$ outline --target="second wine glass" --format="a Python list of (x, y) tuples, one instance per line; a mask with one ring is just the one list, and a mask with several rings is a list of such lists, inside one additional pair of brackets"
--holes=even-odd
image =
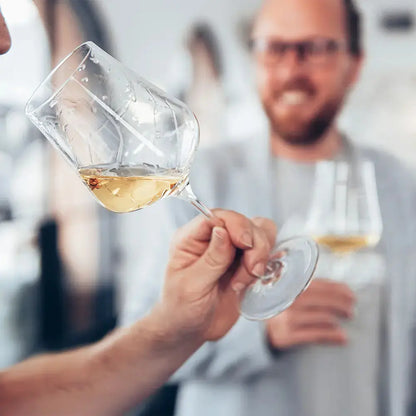
[(382, 234), (382, 221), (378, 198), (374, 166), (371, 161), (355, 158), (351, 161), (329, 161), (319, 162), (316, 167), (315, 183), (310, 210), (305, 229), (324, 249), (328, 249), (334, 255), (332, 271), (334, 278), (343, 279), (343, 260), (353, 253), (366, 248), (374, 248), (378, 243)]

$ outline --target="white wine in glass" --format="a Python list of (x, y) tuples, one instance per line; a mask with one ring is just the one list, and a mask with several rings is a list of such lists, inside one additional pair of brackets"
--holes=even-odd
[[(173, 196), (186, 200), (210, 220), (215, 220), (214, 213), (196, 198), (189, 184), (189, 172), (199, 141), (199, 126), (194, 114), (184, 103), (170, 96), (120, 63), (92, 42), (86, 42), (78, 47), (56, 67), (35, 91), (26, 106), (26, 114), (35, 125), (60, 152), (76, 171), (83, 182), (101, 205), (112, 211), (120, 213), (138, 210), (166, 197)], [(307, 286), (315, 269), (319, 251), (315, 242), (308, 238), (297, 238), (278, 244), (271, 253), (266, 274), (246, 289), (240, 303), (241, 314), (250, 319), (267, 319), (287, 308)]]
[(380, 237), (376, 235), (317, 235), (313, 236), (314, 240), (319, 244), (329, 249), (336, 254), (345, 254), (357, 251), (367, 247), (368, 248), (375, 247), (378, 242)]
[(179, 184), (186, 180), (173, 170), (159, 170), (158, 173), (142, 167), (125, 167), (121, 166), (118, 168), (109, 169), (91, 168), (82, 168), (77, 171), (84, 182), (99, 201), (104, 207), (111, 211), (119, 213), (125, 213), (134, 211), (146, 207), (168, 195), (174, 191)]

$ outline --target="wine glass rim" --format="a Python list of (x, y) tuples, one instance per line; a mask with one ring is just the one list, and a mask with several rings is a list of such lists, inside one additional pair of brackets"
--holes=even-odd
[[(30, 117), (34, 113), (45, 105), (53, 100), (66, 84), (71, 77), (77, 70), (88, 58), (93, 48), (99, 48), (93, 41), (87, 41), (82, 43), (75, 48), (59, 62), (39, 85), (35, 89), (28, 100), (25, 106), (25, 114)], [(39, 92), (44, 88), (51, 79), (69, 60), (69, 59), (75, 55), (85, 46), (89, 48), (85, 55), (76, 66), (70, 74), (54, 92), (50, 96), (43, 100), (41, 100), (41, 103), (32, 109), (28, 108), (33, 104), (34, 99)]]

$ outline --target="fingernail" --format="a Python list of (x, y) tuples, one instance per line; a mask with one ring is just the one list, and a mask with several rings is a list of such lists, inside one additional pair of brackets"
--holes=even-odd
[(226, 239), (225, 238), (225, 230), (221, 227), (215, 226), (213, 229), (213, 234), (218, 238), (222, 240)]
[(265, 274), (265, 265), (262, 263), (258, 263), (253, 267), (252, 272), (252, 273), (254, 276), (261, 277)]
[(253, 247), (253, 237), (251, 233), (247, 231), (248, 232), (243, 233), (243, 234), (241, 237), (241, 243), (245, 245), (246, 247), (251, 248)]
[(244, 284), (240, 282), (237, 282), (232, 285), (232, 290), (237, 293), (240, 293), (245, 287), (245, 285)]
[(213, 231), (212, 232), (212, 238), (211, 238), (213, 242), (218, 248), (222, 248), (225, 244), (226, 238), (226, 230), (220, 227), (214, 227)]

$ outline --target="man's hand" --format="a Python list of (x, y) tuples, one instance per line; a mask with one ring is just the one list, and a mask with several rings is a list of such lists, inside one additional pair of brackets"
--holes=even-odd
[(304, 344), (327, 344), (342, 345), (347, 342), (347, 336), (340, 324), (340, 320), (352, 318), (355, 300), (354, 295), (350, 288), (345, 284), (322, 279), (314, 279), (308, 289), (285, 311), (267, 322), (267, 331), (270, 344), (276, 348), (285, 349)]
[(198, 217), (177, 232), (172, 244), (169, 263), (167, 269), (162, 301), (159, 305), (164, 311), (168, 323), (185, 336), (189, 335), (200, 337), (202, 341), (215, 340), (223, 336), (237, 320), (239, 315), (239, 293), (257, 276), (263, 273), (270, 251), (274, 244), (276, 235), (276, 227), (271, 220), (260, 218), (250, 220), (242, 215), (231, 211), (215, 210), (215, 215), (223, 221), (224, 227), (214, 226), (209, 220)]

